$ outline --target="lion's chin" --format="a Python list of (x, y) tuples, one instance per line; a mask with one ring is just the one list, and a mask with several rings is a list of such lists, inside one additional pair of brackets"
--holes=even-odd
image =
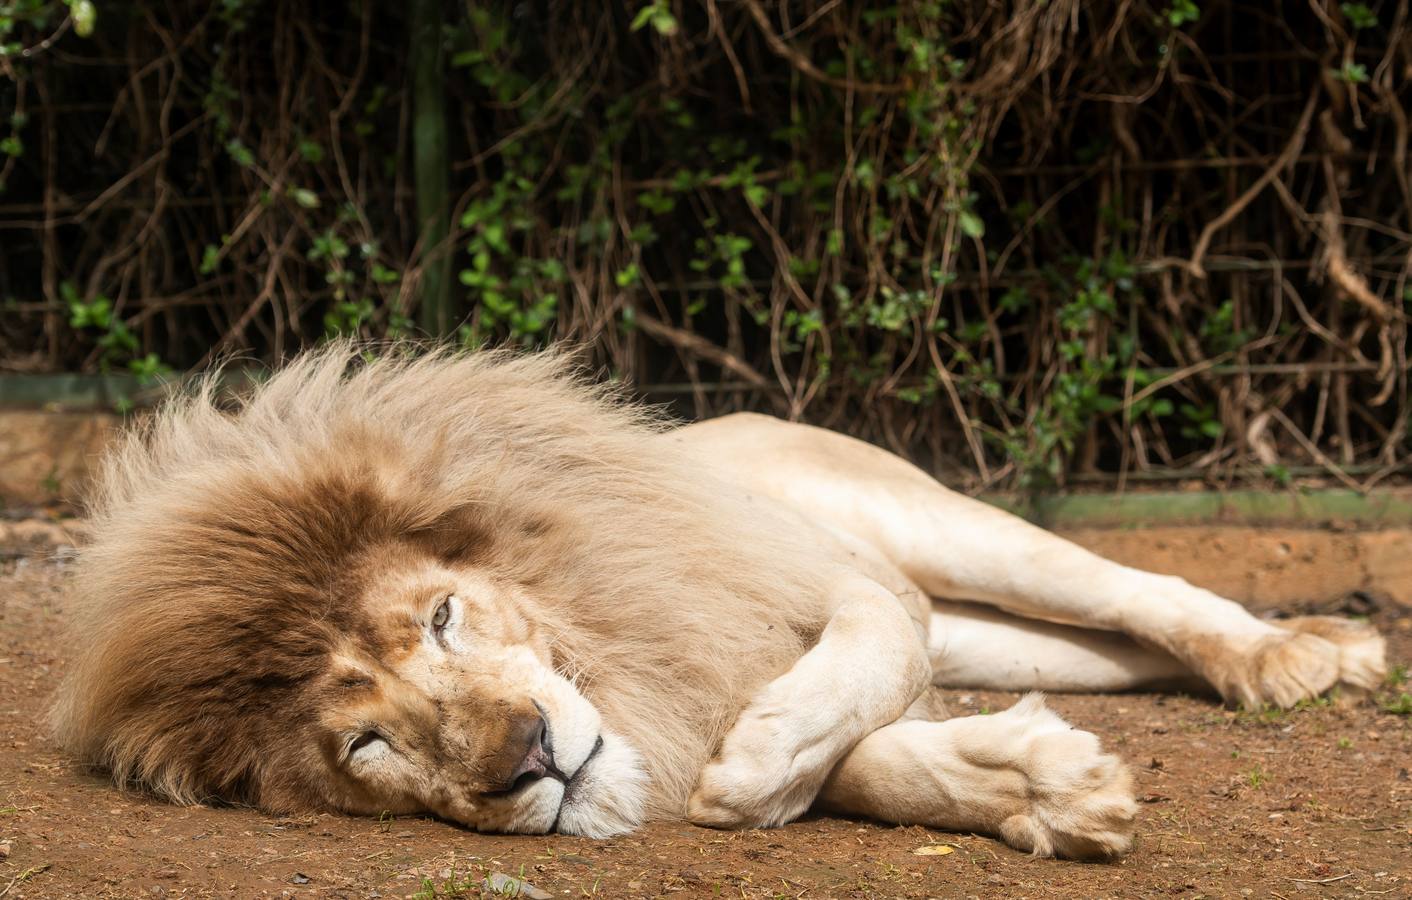
[(633, 830), (642, 824), (644, 817), (647, 777), (640, 754), (620, 738), (610, 733), (604, 733), (600, 747), (584, 762), (566, 787), (553, 828), (558, 833), (597, 838), (606, 838)]
[(484, 806), (443, 808), (436, 814), (478, 831), (527, 834), (557, 833), (595, 838), (606, 838), (632, 831), (641, 825), (645, 817), (647, 776), (639, 753), (616, 735), (604, 732), (601, 740), (579, 765), (567, 783), (547, 777), (530, 784), (491, 809)]

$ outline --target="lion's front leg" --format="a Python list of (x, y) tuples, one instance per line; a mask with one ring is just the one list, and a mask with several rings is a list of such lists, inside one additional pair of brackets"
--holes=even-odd
[(854, 748), (830, 775), (818, 799), (822, 808), (899, 824), (919, 824), (950, 830), (998, 835), (1012, 846), (1038, 855), (1085, 859), (1117, 857), (1130, 849), (1136, 810), (1130, 773), (1117, 757), (1103, 753), (1095, 735), (1074, 729), (1045, 707), (1039, 695), (1031, 695), (1003, 713), (956, 718), (942, 722), (902, 721), (875, 731)]
[(924, 627), (912, 619), (894, 594), (862, 575), (848, 574), (837, 587), (834, 611), (818, 642), (790, 670), (766, 686), (748, 706), (727, 735), (716, 758), (704, 769), (688, 804), (688, 818), (695, 823), (717, 827), (775, 826), (796, 818), (808, 809), (832, 768), (860, 740), (879, 727), (896, 720), (930, 683), (930, 666), (926, 655)]

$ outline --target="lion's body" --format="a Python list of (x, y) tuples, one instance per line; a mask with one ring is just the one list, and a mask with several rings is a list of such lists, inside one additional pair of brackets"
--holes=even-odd
[[(380, 360), (351, 368), (352, 351), (341, 347), (295, 361), (234, 412), (221, 411), (209, 388), (170, 405), (110, 457), (77, 578), (77, 653), (54, 714), (59, 738), (81, 758), (181, 802), (216, 796), (277, 809), (425, 809), (483, 828), (611, 833), (648, 816), (683, 815), (708, 824), (776, 824), (817, 802), (849, 812), (1000, 832), (1015, 845), (1079, 855), (1121, 851), (1132, 816), (1122, 767), (1033, 703), (993, 722), (897, 722), (930, 681), (1018, 687), (1120, 688), (1197, 673), (1236, 699), (1292, 701), (1338, 682), (1361, 684), (1380, 664), (1367, 634), (1315, 637), (1282, 632), (1191, 586), (1115, 566), (945, 489), (894, 456), (840, 436), (749, 415), (673, 430), (571, 375), (562, 357), (485, 354)], [(559, 788), (524, 774), (523, 752), (499, 750), (527, 716), (549, 724), (560, 760), (577, 760)], [(911, 772), (921, 743), (956, 757), (957, 779), (977, 792), (959, 807), (942, 762)], [(1024, 777), (988, 784), (978, 772), (1036, 742), (1013, 767)], [(1036, 621), (933, 605), (942, 596), (980, 600)], [(1043, 809), (1022, 780), (1069, 779)], [(532, 738), (530, 755), (556, 773), (548, 734)], [(1019, 663), (987, 668), (999, 635)], [(1127, 632), (1164, 652), (1073, 626)], [(1145, 591), (1181, 613), (1145, 607)], [(914, 783), (883, 784), (883, 771)]]

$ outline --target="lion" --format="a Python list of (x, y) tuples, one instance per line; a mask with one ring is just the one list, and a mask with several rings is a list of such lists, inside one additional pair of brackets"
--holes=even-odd
[(1180, 580), (1111, 563), (1002, 511), (952, 492), (897, 456), (836, 433), (747, 413), (680, 427), (585, 376), (567, 351), (383, 352), (337, 344), (300, 356), (240, 399), (221, 396), (214, 377), (170, 400), (105, 458), (74, 580), (73, 654), (51, 717), (59, 742), (81, 761), (169, 801), (249, 804), (272, 813), (429, 814), (481, 831), (613, 836), (663, 816), (724, 828), (781, 826), (810, 810), (994, 835), (1024, 852), (1079, 858), (1114, 857), (1130, 849), (1136, 809), (1129, 770), (1091, 734), (1072, 728), (1032, 693), (1001, 714), (948, 718), (936, 699), (939, 687), (1105, 692), (1203, 682), (1231, 703), (1291, 705), (1339, 686), (1371, 689), (1384, 673), (1383, 640), (1369, 627), (1326, 617), (1262, 622), (1235, 603)]

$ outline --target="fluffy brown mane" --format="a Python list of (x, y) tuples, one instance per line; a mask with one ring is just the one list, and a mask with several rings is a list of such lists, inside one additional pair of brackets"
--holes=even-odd
[(299, 773), (307, 761), (288, 730), (320, 702), (307, 685), (326, 666), (333, 643), (365, 625), (357, 602), (360, 564), (369, 549), (404, 543), (452, 558), (474, 554), (533, 591), (554, 641), (555, 665), (571, 675), (613, 728), (645, 754), (654, 814), (678, 815), (697, 774), (751, 692), (791, 663), (818, 628), (815, 604), (830, 566), (825, 552), (801, 545), (798, 531), (713, 477), (706, 463), (687, 454), (652, 415), (586, 382), (562, 354), (395, 352), (367, 362), (353, 346), (338, 345), (298, 359), (236, 405), (218, 403), (214, 378), (170, 403), (108, 455), (92, 507), (91, 534), (76, 571), (73, 658), (52, 717), (60, 741), (83, 761), (108, 769), (120, 783), (142, 786), (179, 802), (215, 798), (276, 808), (317, 807)]

